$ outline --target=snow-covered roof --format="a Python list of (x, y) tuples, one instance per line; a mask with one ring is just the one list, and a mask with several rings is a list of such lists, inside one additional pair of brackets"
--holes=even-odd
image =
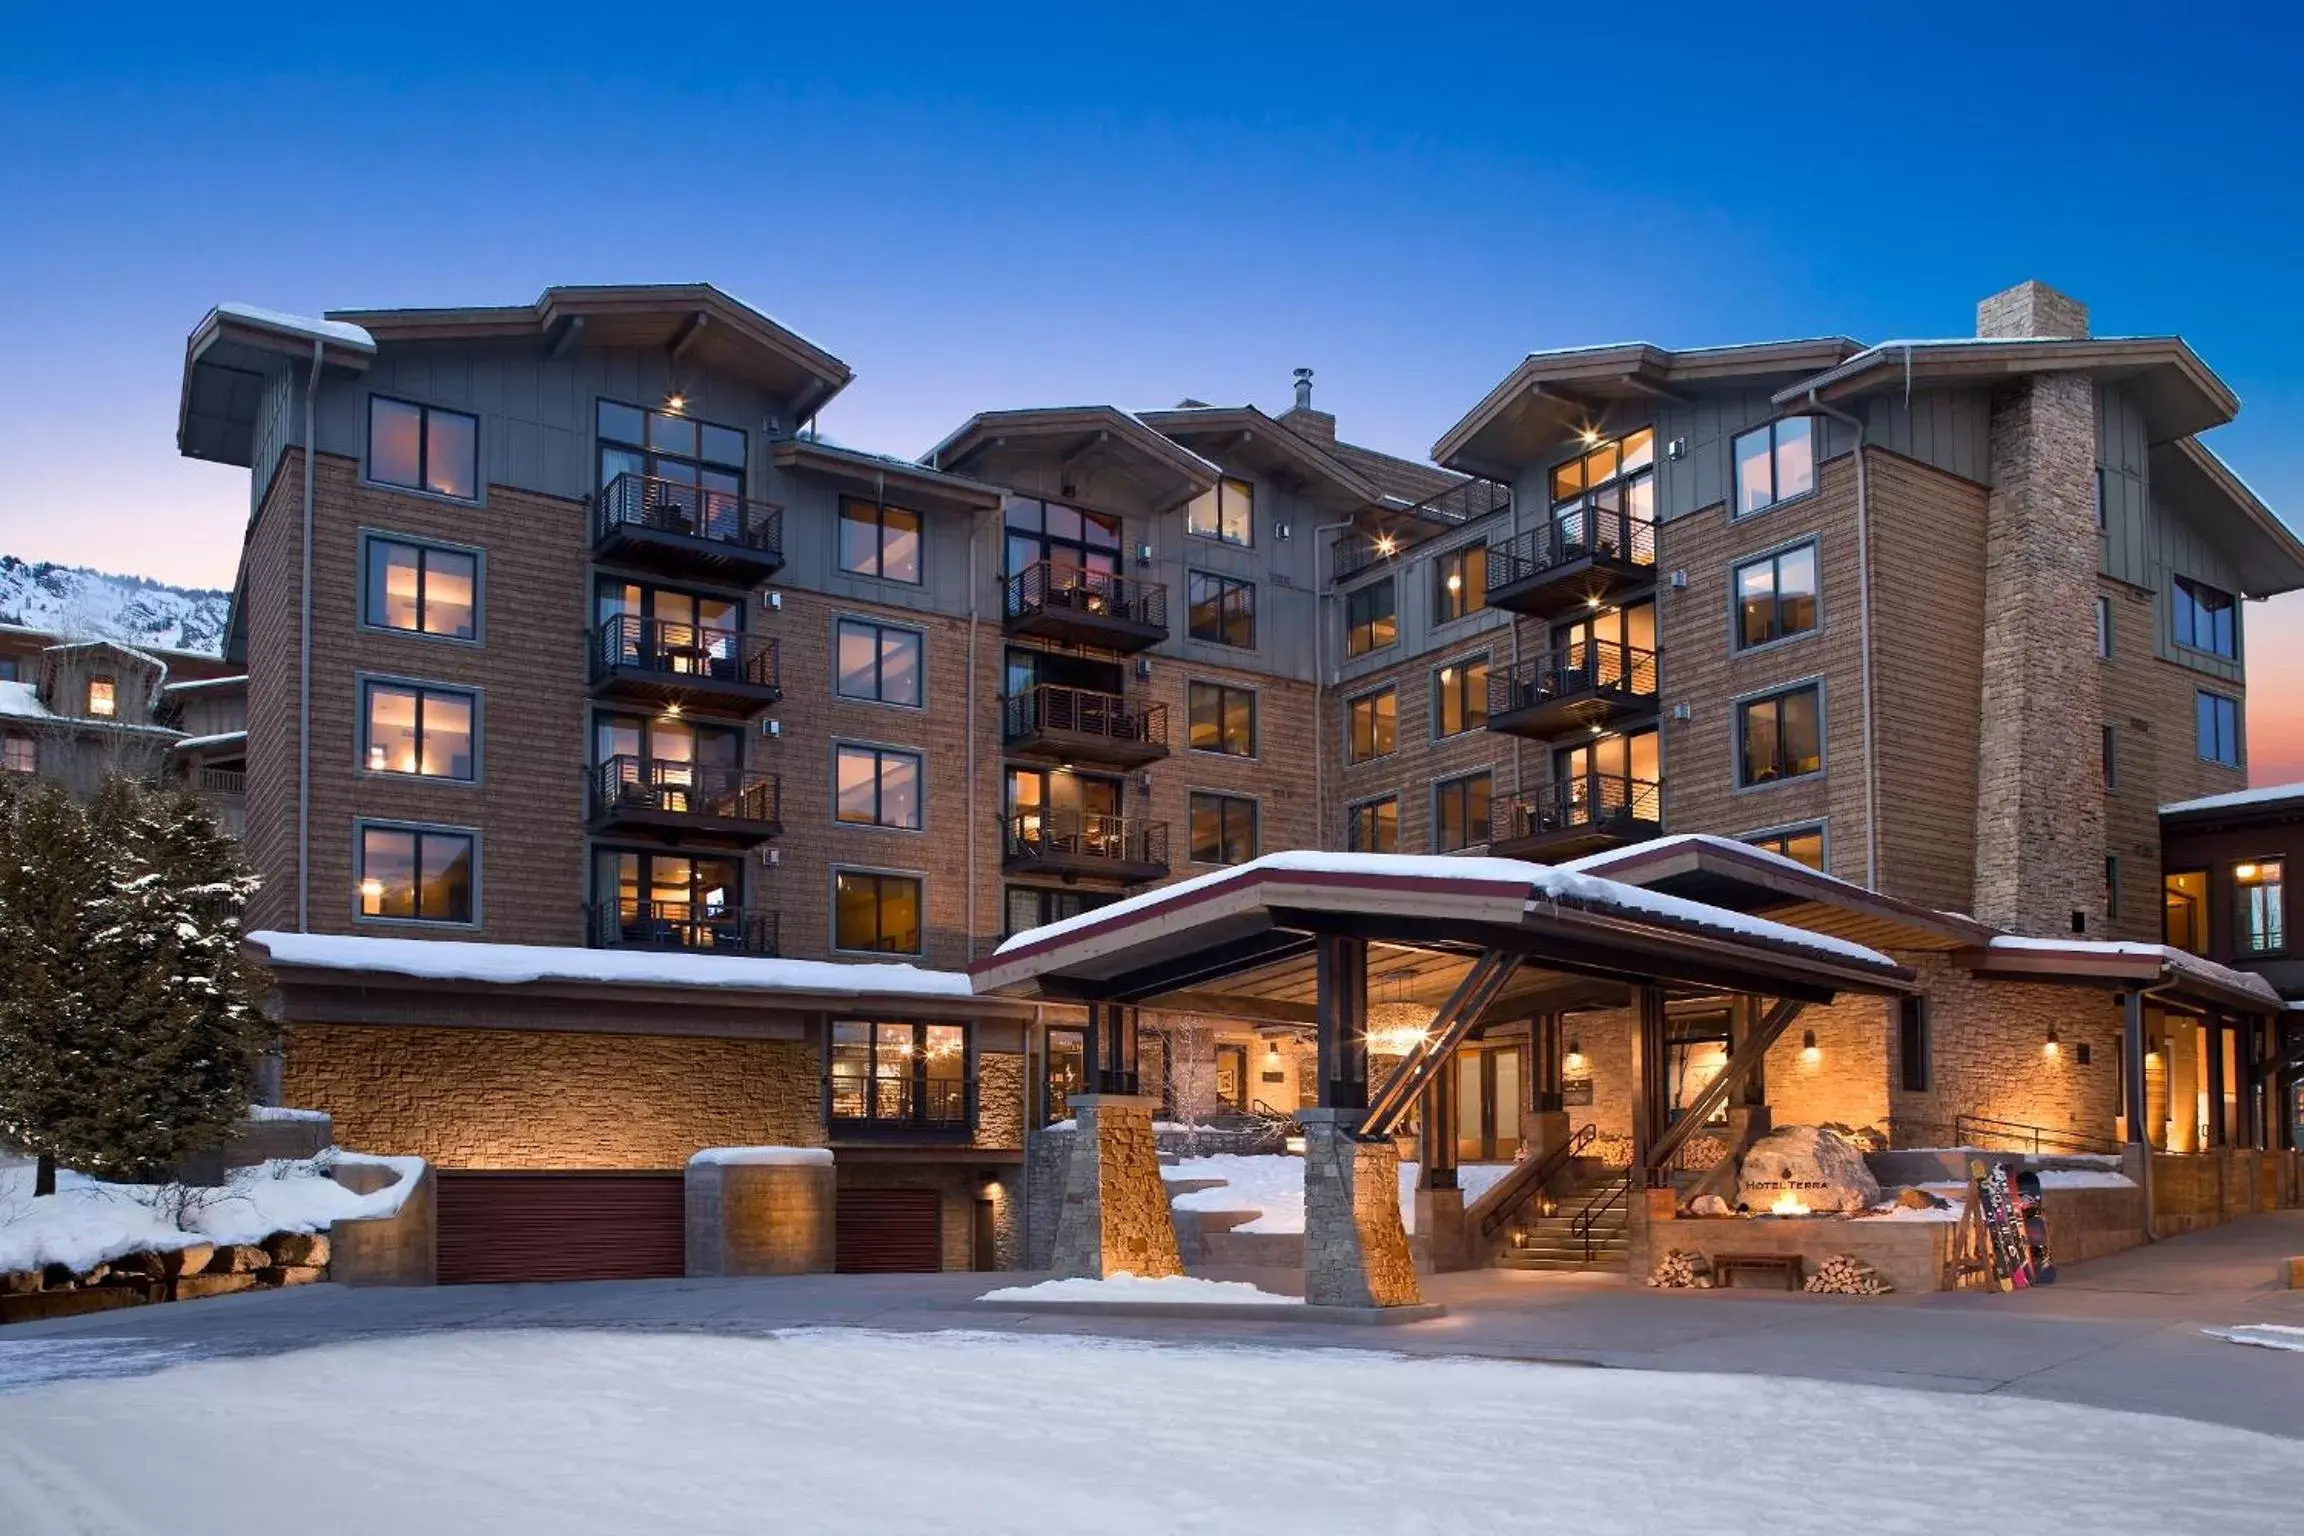
[(196, 751), (222, 746), (246, 743), (248, 732), (244, 729), (234, 731), (194, 737), (187, 737), (171, 744), (171, 751)]
[(299, 315), (239, 302), (227, 302), (216, 305), (217, 315), (270, 329), (374, 351), (376, 344), (371, 333), (363, 327), (349, 323)]
[(2285, 784), (2262, 786), (2161, 805), (2158, 813), (2163, 816), (2242, 809), (2266, 808), (2291, 802), (2304, 802), (2304, 781)]
[(293, 933), (267, 930), (250, 934), (249, 942), (265, 951), (273, 965), (510, 985), (545, 982), (720, 988), (836, 999), (888, 995), (957, 999), (972, 997), (967, 975), (898, 963), (849, 963), (682, 953)]
[(0, 718), (35, 721), (74, 729), (148, 735), (174, 738), (182, 734), (166, 727), (131, 721), (64, 715), (52, 711), (39, 699), (35, 684), (18, 681), (0, 681)]
[(1611, 868), (1640, 861), (1678, 847), (1698, 846), (1709, 847), (1777, 864), (1806, 877), (1831, 881), (1861, 891), (1858, 887), (1770, 849), (1718, 834), (1686, 833), (1669, 835), (1560, 862), (1555, 868), (1605, 876)]
[(20, 681), (0, 681), (0, 716), (24, 719), (52, 720), (57, 717), (39, 700), (34, 684)]
[(835, 1159), (829, 1148), (780, 1146), (737, 1146), (705, 1148), (693, 1154), (689, 1161), (689, 1166), (831, 1166)]
[(1102, 928), (1161, 906), (1187, 901), (1203, 893), (1277, 872), (1373, 876), (1403, 881), (1446, 881), (1525, 886), (1529, 906), (1550, 902), (1640, 916), (1884, 970), (1899, 970), (1889, 957), (1861, 944), (1560, 867), (1481, 855), (1415, 855), (1293, 850), (1264, 855), (1247, 863), (1160, 888), (1017, 934), (1004, 941), (995, 954), (1006, 955), (1088, 930)]
[(2262, 976), (2228, 967), (2174, 946), (2134, 941), (2108, 941), (1999, 935), (1990, 942), (1990, 951), (2002, 954), (2028, 954), (2077, 958), (2110, 957), (2154, 960), (2167, 972), (2196, 980), (2216, 988), (2251, 995), (2276, 1006), (2283, 1004), (2277, 990)]
[(250, 681), (246, 673), (232, 675), (184, 680), (165, 684), (163, 691), (170, 694), (177, 694), (229, 687), (243, 687)]

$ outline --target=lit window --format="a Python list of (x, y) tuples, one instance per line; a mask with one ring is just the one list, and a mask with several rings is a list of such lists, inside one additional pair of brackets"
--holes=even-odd
[(1250, 689), (1192, 680), (1188, 686), (1189, 744), (1192, 750), (1250, 757), (1256, 754), (1255, 695)]
[(1751, 845), (1780, 855), (1819, 871), (1824, 870), (1824, 828), (1820, 825), (1810, 825), (1773, 832), (1751, 835), (1742, 840)]
[(835, 948), (848, 951), (917, 954), (922, 953), (922, 881), (915, 877), (842, 870), (835, 873)]
[(471, 833), (422, 828), (367, 826), (360, 833), (359, 912), (366, 918), (470, 924), (473, 920), (475, 840)]
[(8, 732), (0, 740), (0, 771), (29, 774), (36, 773), (38, 765), (37, 741), (32, 735), (20, 732)]
[(922, 761), (918, 754), (898, 750), (842, 745), (836, 749), (836, 817), (840, 823), (918, 830), (921, 825), (921, 799)]
[(881, 505), (855, 498), (843, 498), (840, 511), (839, 566), (842, 571), (916, 584), (921, 581), (922, 516), (917, 512), (900, 506)]
[(2173, 581), (2172, 599), (2174, 638), (2179, 645), (2228, 658), (2236, 657), (2235, 601), (2229, 592), (2180, 576)]
[(1488, 714), (1489, 662), (1484, 656), (1476, 660), (1458, 661), (1440, 667), (1433, 676), (1433, 734), (1436, 740), (1486, 726)]
[(1739, 782), (1746, 787), (1776, 782), (1818, 772), (1821, 768), (1822, 726), (1819, 685), (1811, 684), (1766, 697), (1747, 701), (1737, 707)]
[(2243, 956), (2252, 956), (2278, 953), (2285, 950), (2283, 860), (2276, 858), (2235, 864), (2233, 868), (2235, 949)]
[(1816, 489), (1813, 418), (1797, 415), (1734, 437), (1732, 446), (1737, 516), (1742, 516), (1812, 492)]
[(2207, 923), (2207, 872), (2203, 870), (2168, 871), (2164, 877), (2163, 941), (2167, 945), (2206, 956), (2209, 946)]
[(1483, 771), (1440, 783), (1434, 789), (1433, 847), (1435, 852), (1448, 853), (1490, 840), (1491, 773)]
[(1191, 534), (1246, 547), (1253, 544), (1253, 485), (1245, 481), (1227, 478), (1192, 500), (1187, 511), (1187, 529)]
[(922, 702), (924, 637), (919, 631), (878, 624), (870, 621), (842, 618), (836, 624), (836, 690), (840, 698), (918, 707)]
[(1192, 570), (1187, 575), (1188, 631), (1192, 638), (1243, 648), (1255, 647), (1255, 587), (1249, 582)]
[(363, 622), (371, 626), (443, 638), (470, 640), (476, 637), (478, 558), (474, 553), (373, 536), (367, 540)]
[(1396, 796), (1387, 796), (1379, 799), (1357, 804), (1349, 808), (1346, 840), (1348, 850), (1356, 852), (1398, 853), (1398, 800)]
[(371, 682), (365, 685), (363, 764), (369, 772), (413, 775), (469, 782), (476, 778), (476, 696), (470, 692), (394, 683)]
[(1394, 581), (1388, 576), (1345, 594), (1346, 654), (1355, 657), (1392, 644), (1397, 638)]
[(1005, 893), (1004, 910), (1005, 923), (1004, 936), (1010, 936), (1032, 928), (1063, 920), (1111, 903), (1119, 898), (1116, 894), (1027, 886), (1008, 886)]
[(118, 706), (116, 681), (109, 677), (94, 677), (89, 680), (87, 692), (87, 713), (91, 718), (108, 719), (116, 718)]
[(477, 496), (477, 418), (473, 415), (379, 397), (371, 397), (368, 476), (373, 482), (469, 500)]
[(1809, 543), (1738, 565), (1734, 572), (1735, 599), (1738, 607), (1736, 642), (1741, 650), (1814, 630), (1818, 622), (1818, 578), (1816, 545)]
[(2202, 760), (2236, 768), (2241, 762), (2239, 707), (2235, 699), (2203, 690), (2196, 693), (2196, 752)]
[(1188, 796), (1192, 861), (1200, 863), (1237, 864), (1256, 857), (1258, 833), (1258, 807), (1254, 799), (1196, 792)]
[(965, 1025), (839, 1020), (832, 1024), (826, 1091), (828, 1118), (841, 1130), (852, 1132), (875, 1130), (964, 1132), (972, 1122), (974, 1058)]
[(1465, 617), (1485, 607), (1487, 548), (1485, 544), (1472, 544), (1440, 554), (1434, 559), (1434, 623), (1444, 623)]
[(1348, 705), (1348, 762), (1356, 763), (1391, 754), (1396, 748), (1396, 690), (1388, 688), (1351, 700)]

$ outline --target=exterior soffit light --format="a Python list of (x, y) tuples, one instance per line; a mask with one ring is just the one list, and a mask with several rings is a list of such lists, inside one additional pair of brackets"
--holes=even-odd
[(1802, 1060), (1812, 1063), (1820, 1059), (1821, 1053), (1815, 1030), (1808, 1030), (1803, 1033)]

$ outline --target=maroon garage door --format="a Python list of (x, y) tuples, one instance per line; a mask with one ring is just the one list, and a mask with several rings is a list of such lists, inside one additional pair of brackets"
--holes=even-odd
[(442, 1284), (680, 1277), (684, 1274), (684, 1178), (681, 1172), (515, 1172), (437, 1169), (437, 1277)]
[(836, 1197), (836, 1270), (843, 1273), (928, 1272), (942, 1269), (941, 1194), (933, 1189), (872, 1189), (840, 1188)]

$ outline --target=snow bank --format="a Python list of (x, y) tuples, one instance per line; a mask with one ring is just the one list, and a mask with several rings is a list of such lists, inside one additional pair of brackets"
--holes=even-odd
[(1186, 1276), (1140, 1277), (1125, 1271), (1105, 1278), (1059, 1278), (1027, 1286), (998, 1288), (978, 1298), (985, 1301), (1051, 1301), (1119, 1303), (1150, 1302), (1216, 1305), (1267, 1304), (1303, 1304), (1303, 1298), (1269, 1292), (1244, 1282), (1214, 1281)]
[(2233, 1343), (2293, 1352), (2304, 1352), (2304, 1327), (2272, 1324), (2252, 1324), (2223, 1329), (2203, 1329), (2204, 1334)]
[[(40, 1199), (31, 1195), (35, 1165), (27, 1159), (0, 1161), (0, 1272), (26, 1270), (54, 1263), (79, 1271), (134, 1252), (175, 1250), (197, 1243), (255, 1243), (276, 1232), (321, 1232), (337, 1221), (396, 1215), (425, 1166), (421, 1158), (334, 1153), (310, 1160), (276, 1160), (233, 1171), (222, 1186), (207, 1189), (106, 1183), (60, 1169), (57, 1193)], [(327, 1167), (354, 1164), (389, 1168), (399, 1175), (395, 1183), (364, 1196), (326, 1176)], [(181, 1213), (171, 1208), (181, 1198)]]
[[(1296, 1156), (1223, 1154), (1185, 1159), (1161, 1170), (1164, 1180), (1223, 1179), (1224, 1186), (1176, 1195), (1171, 1204), (1185, 1211), (1258, 1212), (1256, 1219), (1230, 1230), (1252, 1234), (1301, 1234), (1305, 1229), (1304, 1196), (1304, 1159)], [(1509, 1163), (1475, 1163), (1459, 1167), (1459, 1184), (1468, 1207), (1517, 1165)], [(1399, 1167), (1401, 1213), (1404, 1225), (1413, 1233), (1415, 1184), (1420, 1167), (1405, 1161)]]
[(827, 1147), (751, 1146), (707, 1148), (693, 1154), (688, 1166), (831, 1166), (835, 1155)]

